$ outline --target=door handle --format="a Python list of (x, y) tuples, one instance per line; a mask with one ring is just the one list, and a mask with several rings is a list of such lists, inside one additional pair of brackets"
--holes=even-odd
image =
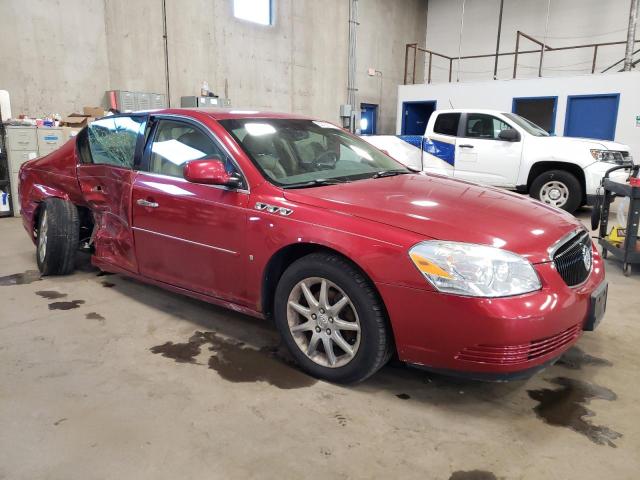
[(159, 204), (155, 202), (150, 201), (143, 199), (138, 199), (137, 202), (137, 204), (144, 207), (155, 208), (159, 207)]
[(463, 144), (458, 146), (461, 148), (474, 148), (474, 146), (470, 144)]

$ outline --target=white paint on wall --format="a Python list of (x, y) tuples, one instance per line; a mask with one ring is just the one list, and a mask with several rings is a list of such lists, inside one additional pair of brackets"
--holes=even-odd
[[(630, 0), (551, 0), (546, 44), (553, 47), (609, 42), (626, 41)], [(491, 54), (495, 52), (500, 0), (466, 0), (464, 11), (464, 26), (461, 45), (462, 56), (485, 54)], [(543, 42), (545, 34), (548, 0), (504, 0), (504, 4), (500, 52), (515, 51), (516, 31), (521, 31)], [(463, 0), (429, 0), (426, 48), (454, 57), (458, 56), (460, 21)], [(590, 72), (593, 58), (593, 48), (545, 53), (543, 76), (564, 76)], [(493, 78), (494, 57), (464, 60), (460, 66), (460, 81), (469, 81)], [(596, 73), (624, 57), (625, 44), (598, 48)], [(539, 53), (520, 55), (518, 62), (518, 78), (529, 78), (538, 76)], [(446, 82), (448, 78), (448, 60), (435, 58), (433, 63), (432, 78), (434, 82)], [(514, 56), (501, 56), (499, 60), (497, 79), (507, 79), (512, 77)], [(519, 50), (534, 50), (539, 48), (536, 44), (521, 38)], [(453, 79), (457, 73), (457, 62), (453, 63)]]
[(636, 118), (640, 113), (640, 72), (624, 72), (619, 73), (596, 75), (585, 75), (557, 78), (543, 78), (516, 80), (493, 80), (463, 83), (446, 83), (427, 85), (399, 85), (397, 112), (396, 133), (401, 134), (402, 103), (408, 101), (436, 101), (436, 109), (448, 109), (451, 103), (455, 108), (472, 108), (495, 109), (511, 113), (513, 97), (557, 96), (555, 131), (556, 135), (563, 135), (567, 102), (567, 95), (578, 95), (619, 93), (620, 97), (615, 137), (615, 141), (629, 145), (635, 158), (640, 157), (640, 135), (636, 126)]

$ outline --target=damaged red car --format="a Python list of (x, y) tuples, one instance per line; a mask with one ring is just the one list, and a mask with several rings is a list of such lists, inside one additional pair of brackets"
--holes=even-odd
[(78, 247), (92, 250), (92, 263), (104, 271), (114, 272), (274, 322), (297, 363), (309, 374), (334, 382), (355, 382), (367, 378), (394, 356), (404, 362), (437, 371), (474, 378), (505, 379), (527, 376), (553, 362), (587, 330), (593, 330), (604, 314), (607, 291), (603, 263), (586, 230), (570, 215), (523, 196), (440, 176), (412, 172), (367, 143), (332, 124), (297, 116), (241, 111), (167, 109), (153, 112), (111, 116), (95, 121), (57, 151), (22, 165), (19, 186), (23, 224), (36, 246), (38, 268), (44, 275), (71, 274)]

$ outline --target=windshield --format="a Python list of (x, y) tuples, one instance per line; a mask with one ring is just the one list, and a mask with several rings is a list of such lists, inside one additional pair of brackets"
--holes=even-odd
[(285, 188), (304, 187), (378, 177), (388, 173), (409, 173), (408, 169), (362, 140), (327, 122), (295, 119), (228, 119), (219, 122), (236, 140), (269, 181)]
[(540, 137), (549, 136), (548, 132), (539, 126), (528, 120), (516, 114), (510, 113), (503, 113), (504, 116), (511, 120), (526, 131), (528, 133), (532, 135)]

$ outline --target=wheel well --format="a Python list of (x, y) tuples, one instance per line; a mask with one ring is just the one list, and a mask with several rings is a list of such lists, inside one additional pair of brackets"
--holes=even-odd
[(543, 161), (534, 164), (530, 170), (527, 182), (527, 191), (530, 192), (530, 189), (533, 182), (538, 176), (546, 171), (553, 170), (564, 170), (574, 175), (580, 183), (582, 189), (583, 201), (586, 201), (586, 184), (584, 172), (580, 167), (572, 163), (552, 161)]
[[(93, 230), (93, 216), (89, 208), (75, 205), (78, 211), (78, 215), (80, 226), (80, 240), (82, 241), (84, 237), (89, 238)], [(43, 201), (39, 202), (33, 214), (33, 225), (32, 229), (34, 236), (36, 236), (42, 210)], [(60, 198), (58, 197), (47, 197), (50, 198)]]
[(366, 273), (356, 264), (350, 259), (338, 251), (326, 246), (309, 243), (297, 243), (285, 247), (274, 254), (269, 261), (264, 271), (261, 292), (261, 304), (262, 310), (267, 318), (271, 318), (273, 310), (275, 292), (279, 281), (282, 275), (289, 266), (297, 260), (309, 254), (319, 252), (325, 252), (334, 254), (343, 258), (351, 264), (366, 278), (370, 281), (379, 297), (379, 293), (376, 288), (374, 283)]

